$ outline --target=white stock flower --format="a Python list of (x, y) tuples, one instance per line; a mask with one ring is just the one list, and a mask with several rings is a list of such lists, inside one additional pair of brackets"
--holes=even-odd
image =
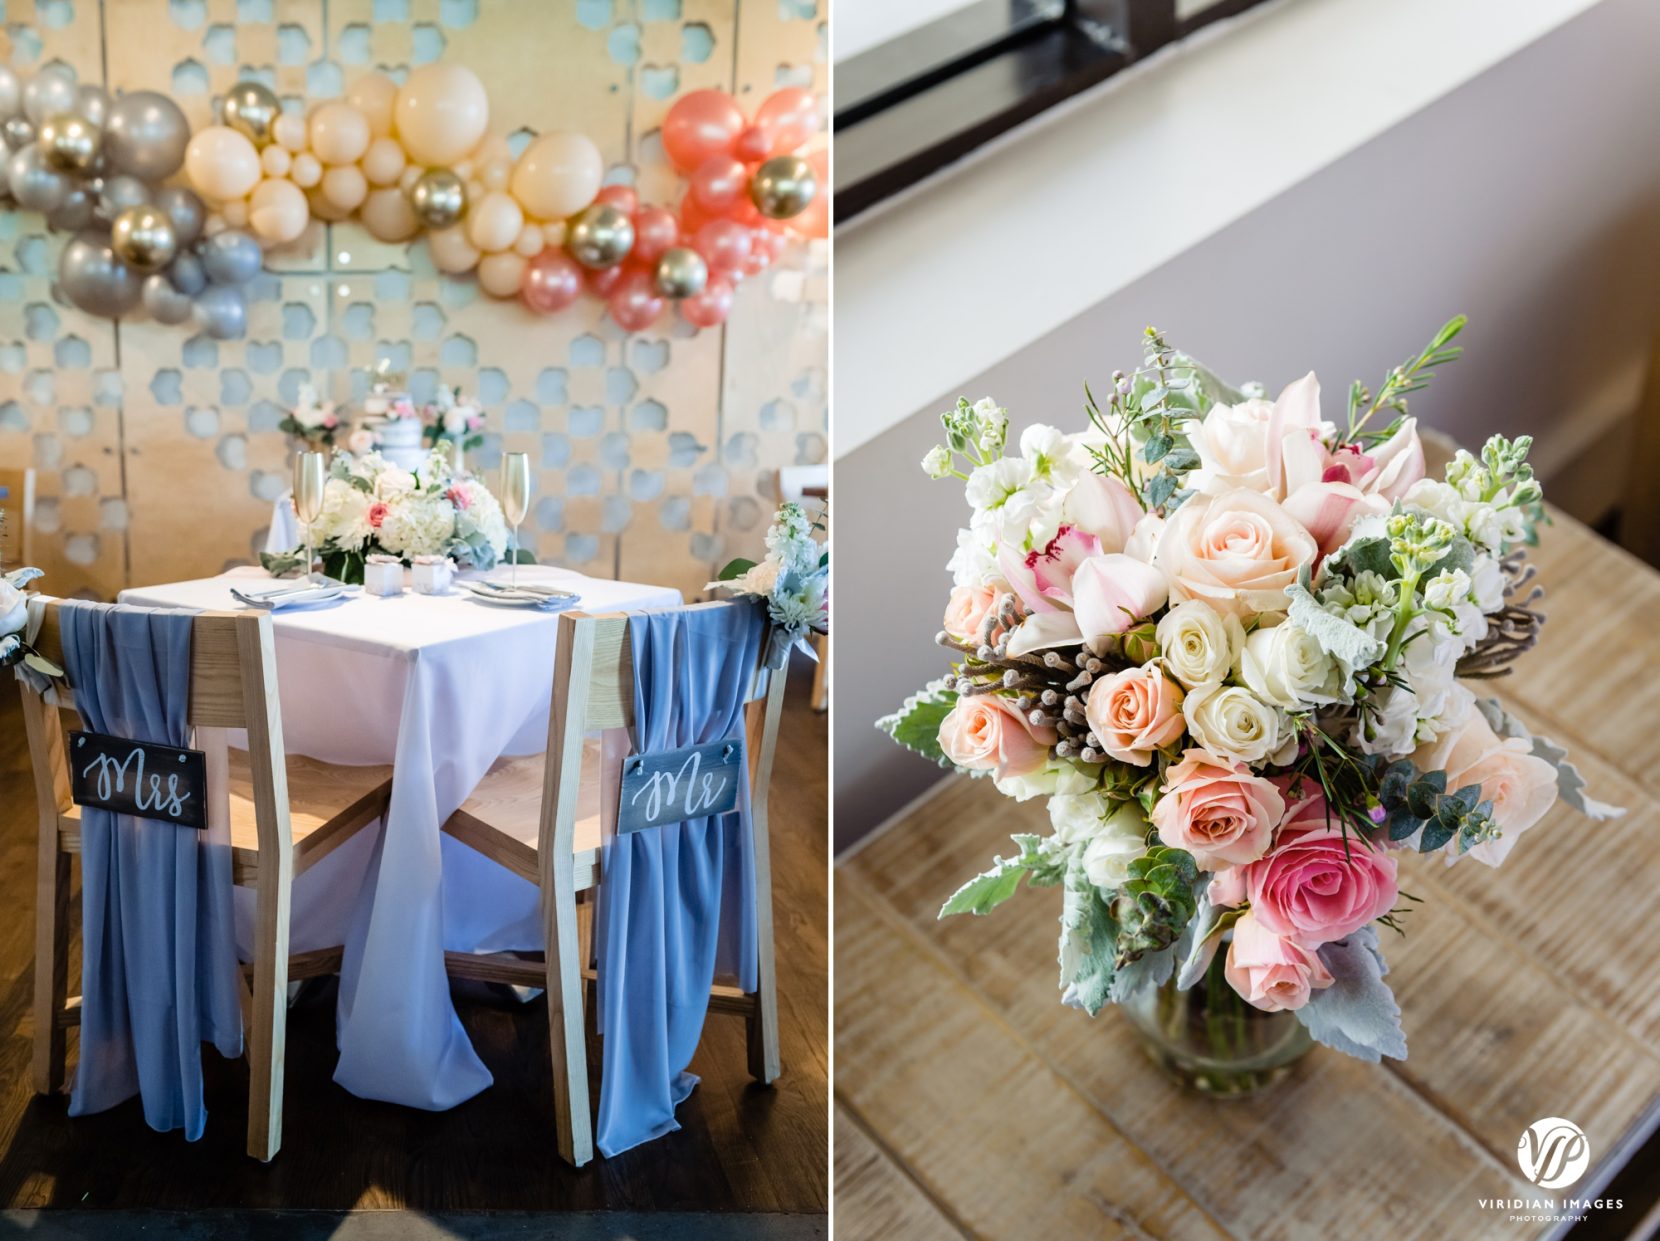
[(1218, 612), (1202, 601), (1190, 600), (1173, 606), (1158, 623), (1156, 637), (1166, 669), (1186, 688), (1192, 689), (1204, 684), (1222, 681), (1234, 665), (1245, 641), (1244, 627), (1237, 616)]
[(1046, 481), (1036, 477), (1031, 462), (1019, 457), (1005, 457), (976, 468), (971, 474), (965, 488), (965, 496), (976, 511), (976, 518), (983, 517), (994, 524), (1000, 538), (1007, 542), (1023, 543), (1040, 506), (1050, 498), (1051, 489)]
[(956, 550), (947, 563), (947, 570), (952, 573), (954, 584), (961, 586), (982, 586), (1001, 576), (996, 554), (998, 542), (994, 531), (975, 525), (958, 531)]
[(952, 466), (952, 455), (949, 449), (942, 445), (937, 445), (924, 456), (921, 464), (924, 471), (930, 479), (939, 480), (948, 476)]
[(1246, 639), (1240, 662), (1241, 678), (1254, 694), (1266, 702), (1290, 710), (1335, 702), (1342, 698), (1343, 674), (1336, 662), (1310, 633), (1296, 625), (1287, 622), (1275, 626), (1259, 628)]
[(1499, 560), (1489, 555), (1477, 555), (1471, 571), (1471, 593), (1473, 600), (1483, 613), (1492, 613), (1504, 606), (1504, 593), (1505, 579)]
[(1182, 705), (1189, 731), (1200, 746), (1215, 756), (1235, 762), (1256, 764), (1281, 750), (1283, 743), (1296, 741), (1288, 729), (1282, 730), (1279, 712), (1244, 687), (1213, 684), (1201, 685), (1187, 694)]
[(6, 637), (23, 631), (27, 623), (27, 595), (22, 589), (0, 577), (0, 637)]

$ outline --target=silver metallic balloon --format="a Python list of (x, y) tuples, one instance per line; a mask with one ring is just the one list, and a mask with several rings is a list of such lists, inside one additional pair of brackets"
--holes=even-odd
[(240, 289), (215, 284), (205, 289), (195, 302), (194, 311), (197, 321), (210, 337), (222, 340), (242, 338), (246, 329), (246, 304)]
[(39, 70), (22, 87), (22, 102), (25, 115), (38, 126), (52, 116), (74, 110), (77, 98), (77, 86), (74, 72), (63, 65), (53, 65)]
[(465, 216), (468, 205), (464, 180), (449, 169), (431, 169), (421, 175), (410, 190), (410, 204), (417, 219), (427, 227), (436, 229), (450, 226), (458, 222)]
[(233, 229), (227, 229), (203, 240), (198, 247), (198, 255), (207, 276), (212, 283), (220, 285), (240, 285), (253, 278), (261, 269), (263, 257), (261, 247), (248, 233)]
[(655, 269), (654, 280), (656, 290), (661, 296), (677, 300), (697, 295), (703, 292), (707, 284), (708, 272), (706, 261), (697, 251), (684, 247), (671, 247), (662, 254)]
[(8, 66), (0, 63), (0, 122), (20, 114), (22, 109), (22, 82), (17, 73)]
[(95, 196), (82, 186), (71, 189), (60, 205), (47, 215), (48, 226), (54, 231), (67, 232), (77, 232), (91, 224), (94, 220), (96, 203)]
[(627, 256), (634, 244), (634, 229), (629, 215), (609, 203), (593, 203), (572, 219), (567, 234), (566, 248), (581, 264), (593, 270), (614, 266)]
[(281, 113), (281, 105), (276, 95), (267, 87), (256, 81), (247, 80), (236, 83), (221, 100), (220, 113), (223, 124), (249, 138), (257, 148), (262, 148), (272, 143), (274, 123)]
[(206, 274), (198, 257), (189, 253), (181, 253), (167, 270), (167, 275), (176, 289), (187, 296), (193, 298), (205, 288), (208, 282)]
[(34, 142), (36, 138), (36, 132), (34, 124), (20, 115), (6, 120), (0, 127), (0, 137), (3, 137), (8, 147), (14, 152)]
[(76, 106), (74, 111), (88, 119), (92, 124), (102, 130), (108, 119), (111, 102), (109, 94), (101, 87), (89, 84), (83, 84), (78, 88)]
[(141, 299), (141, 277), (116, 255), (107, 237), (98, 231), (87, 230), (74, 237), (65, 246), (59, 260), (59, 280), (64, 295), (71, 304), (89, 313), (111, 319), (117, 319), (138, 305)]
[(166, 274), (158, 272), (145, 277), (142, 286), (142, 303), (146, 311), (158, 322), (171, 325), (182, 323), (191, 317), (194, 307), (194, 301), (190, 296), (178, 290)]
[(77, 113), (69, 112), (54, 115), (41, 125), (37, 132), (37, 140), (47, 165), (60, 172), (85, 173), (92, 169), (101, 153), (102, 143), (102, 130), (86, 117)]
[(149, 186), (136, 177), (125, 174), (105, 178), (97, 207), (99, 216), (107, 222), (112, 220), (127, 208), (147, 204), (150, 200)]
[(146, 204), (127, 208), (114, 218), (111, 231), (111, 244), (117, 255), (136, 270), (143, 272), (153, 272), (167, 265), (178, 251), (178, 239), (169, 216), (157, 206)]
[(810, 163), (799, 156), (783, 155), (766, 160), (757, 169), (751, 180), (750, 189), (751, 199), (762, 215), (775, 219), (788, 219), (800, 214), (813, 201), (818, 189), (816, 175)]
[(151, 199), (153, 205), (165, 212), (171, 221), (181, 249), (191, 244), (200, 236), (206, 215), (205, 207), (201, 199), (191, 190), (181, 187), (166, 187), (156, 192)]
[(181, 168), (190, 135), (189, 123), (177, 104), (165, 95), (151, 91), (139, 91), (122, 95), (111, 104), (105, 125), (104, 144), (112, 169), (154, 183), (165, 179)]
[(7, 163), (7, 180), (11, 192), (21, 206), (28, 209), (49, 213), (62, 204), (72, 188), (68, 177), (46, 166), (39, 145), (31, 144), (12, 154)]

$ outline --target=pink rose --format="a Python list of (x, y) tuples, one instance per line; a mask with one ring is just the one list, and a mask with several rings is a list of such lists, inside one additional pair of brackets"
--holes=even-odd
[(1032, 725), (1012, 701), (996, 694), (980, 694), (962, 698), (940, 724), (939, 741), (942, 751), (957, 766), (972, 770), (988, 770), (998, 778), (1029, 774), (1043, 767), (1057, 738), (1055, 730)]
[(1184, 691), (1164, 675), (1159, 667), (1151, 665), (1128, 669), (1097, 679), (1092, 685), (1085, 708), (1089, 726), (1109, 756), (1137, 766), (1148, 767), (1153, 752), (1178, 741), (1186, 725), (1180, 709)]
[(1156, 549), (1155, 562), (1169, 580), (1170, 596), (1174, 600), (1201, 599), (1220, 611), (1240, 615), (1286, 610), (1285, 587), (1296, 581), (1301, 568), (1314, 562), (1319, 548), (1307, 530), (1270, 497), (1240, 488), (1217, 496), (1192, 496), (1166, 522)]
[(1161, 796), (1154, 806), (1151, 817), (1163, 844), (1191, 852), (1201, 870), (1215, 871), (1252, 863), (1268, 850), (1274, 830), (1285, 813), (1283, 794), (1270, 781), (1252, 774), (1245, 763), (1230, 764), (1201, 749), (1188, 749), (1179, 761), (1167, 770)]
[(984, 621), (995, 605), (999, 592), (991, 585), (958, 586), (953, 589), (945, 611), (943, 627), (946, 633), (963, 640), (977, 640)]
[(446, 497), (457, 509), (466, 510), (470, 507), (471, 502), (469, 493), (464, 489), (458, 486), (452, 486), (445, 493)]
[(1267, 930), (1253, 914), (1249, 912), (1234, 923), (1224, 969), (1226, 978), (1232, 988), (1255, 1007), (1269, 1012), (1298, 1009), (1307, 1003), (1312, 990), (1330, 987), (1335, 980), (1316, 953)]
[(1397, 896), (1396, 858), (1364, 842), (1352, 829), (1346, 836), (1335, 817), (1328, 823), (1324, 798), (1316, 794), (1295, 806), (1282, 825), (1273, 851), (1247, 868), (1244, 887), (1253, 913), (1266, 930), (1310, 948), (1347, 936), (1391, 910)]
[(389, 511), (388, 505), (383, 502), (375, 502), (370, 506), (367, 517), (369, 524), (376, 529), (380, 528)]
[[(1446, 770), (1448, 792), (1479, 782), (1482, 799), (1493, 801), (1492, 817), (1501, 834), (1470, 849), (1467, 854), (1493, 867), (1503, 862), (1521, 834), (1539, 821), (1557, 800), (1556, 771), (1549, 763), (1532, 755), (1529, 743), (1524, 738), (1499, 738), (1480, 711), (1471, 710), (1464, 723), (1424, 746), (1412, 756), (1413, 764), (1423, 771)], [(1461, 855), (1450, 851), (1446, 857), (1449, 863)]]

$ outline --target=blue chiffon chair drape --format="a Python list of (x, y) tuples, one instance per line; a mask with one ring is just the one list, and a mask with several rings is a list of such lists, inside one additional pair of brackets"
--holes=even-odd
[[(731, 813), (614, 836), (605, 847), (597, 913), (599, 1027), (604, 1037), (596, 1145), (609, 1157), (679, 1128), (674, 1112), (698, 1082), (686, 1070), (699, 1041), (715, 973), (735, 976), (744, 991), (756, 990), (757, 958), (754, 869), (748, 781), (741, 781), (738, 807)], [(745, 698), (755, 672), (765, 631), (764, 612), (747, 602), (727, 606), (640, 614), (628, 621), (634, 663), (635, 753), (649, 754), (743, 735)]]
[[(147, 1124), (160, 1131), (182, 1128), (192, 1142), (202, 1135), (206, 1121), (200, 1046), (205, 1039), (226, 1056), (241, 1055), (243, 1034), (233, 924), (231, 863), (228, 846), (209, 844), (197, 829), (82, 807), (83, 948), (80, 1050), (69, 1114), (93, 1114), (140, 1094)], [(59, 611), (65, 670), (86, 729), (127, 739), (187, 747), (192, 612), (64, 602)]]

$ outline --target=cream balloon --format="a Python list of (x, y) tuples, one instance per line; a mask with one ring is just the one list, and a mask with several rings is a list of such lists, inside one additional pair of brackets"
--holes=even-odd
[(361, 167), (368, 182), (377, 187), (395, 185), (406, 167), (406, 159), (403, 149), (395, 139), (388, 137), (377, 137), (370, 143), (361, 160)]
[(481, 257), (479, 250), (467, 239), (465, 226), (460, 224), (429, 233), (427, 238), (434, 265), (441, 271), (452, 274), (466, 273), (477, 265)]
[(555, 130), (539, 136), (525, 150), (512, 170), (509, 185), (512, 195), (529, 215), (542, 219), (560, 218), (574, 214), (590, 204), (599, 190), (604, 172), (604, 164), (598, 148), (585, 135)]
[(422, 66), (412, 71), (397, 94), (393, 114), (397, 132), (412, 160), (431, 166), (448, 166), (468, 154), (484, 135), (488, 126), (488, 96), (482, 83), (473, 71), (457, 64), (440, 62)]
[(272, 245), (280, 245), (296, 240), (303, 234), (310, 219), (310, 206), (303, 191), (285, 178), (271, 178), (263, 181), (253, 191), (248, 204), (248, 226), (263, 241)]
[(261, 151), (261, 163), (264, 173), (270, 177), (285, 177), (292, 167), (293, 155), (287, 148), (279, 144), (273, 143)]
[(224, 222), (230, 228), (239, 229), (247, 227), (249, 210), (247, 200), (238, 199), (224, 202), (221, 207), (221, 215)]
[(515, 200), (503, 191), (483, 194), (470, 208), (468, 219), (468, 236), (472, 243), (484, 252), (508, 251), (514, 244), (524, 226), (523, 213)]
[(511, 160), (493, 159), (482, 166), (480, 178), (485, 188), (492, 192), (506, 190), (511, 176), (512, 166)]
[(413, 236), (420, 226), (405, 194), (395, 187), (371, 190), (360, 209), (359, 215), (368, 231), (378, 240), (389, 243), (404, 241)]
[(304, 117), (292, 114), (283, 114), (274, 120), (272, 132), (274, 140), (293, 155), (306, 150), (307, 136), (307, 125)]
[(330, 222), (337, 222), (347, 219), (351, 214), (350, 210), (339, 207), (325, 195), (320, 185), (308, 191), (307, 198), (312, 214), (319, 219)]
[(513, 246), (514, 252), (526, 258), (530, 258), (541, 252), (546, 246), (542, 227), (527, 223), (521, 230)]
[(518, 294), (527, 263), (525, 258), (511, 251), (486, 255), (479, 261), (477, 273), (480, 287), (489, 295), (500, 298), (510, 298)]
[(252, 142), (242, 134), (225, 126), (210, 126), (196, 133), (190, 140), (185, 152), (185, 172), (191, 186), (205, 198), (221, 202), (245, 197), (259, 182), (261, 173), (260, 157)]
[(362, 171), (356, 165), (345, 165), (330, 168), (325, 172), (320, 185), (320, 192), (336, 207), (348, 212), (354, 210), (362, 204), (368, 194), (368, 184)]
[(372, 135), (377, 138), (391, 137), (394, 126), (393, 114), (398, 91), (396, 83), (382, 73), (368, 73), (356, 79), (346, 92), (345, 102), (361, 113), (368, 122)]
[(362, 113), (348, 104), (336, 101), (322, 104), (313, 111), (308, 122), (309, 148), (324, 165), (343, 165), (355, 163), (367, 150), (372, 136), (369, 123)]
[(323, 171), (322, 166), (315, 156), (308, 152), (302, 152), (294, 158), (289, 175), (296, 185), (307, 189), (317, 186), (322, 179)]
[(400, 174), (397, 183), (398, 187), (406, 194), (412, 193), (414, 188), (426, 171), (417, 165), (407, 165)]

